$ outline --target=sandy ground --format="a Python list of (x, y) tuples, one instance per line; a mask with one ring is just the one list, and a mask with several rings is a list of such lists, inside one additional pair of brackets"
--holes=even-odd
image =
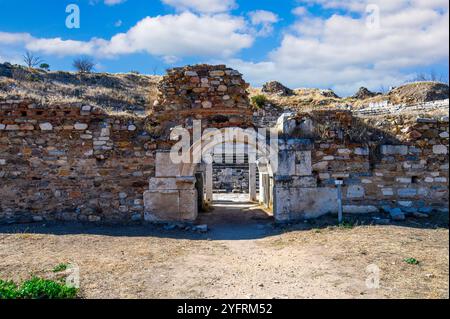
[[(216, 203), (215, 211), (203, 215), (199, 221), (209, 223), (211, 231), (205, 235), (177, 230), (166, 230), (152, 226), (120, 227), (99, 227), (76, 225), (50, 225), (0, 226), (0, 278), (21, 281), (33, 275), (52, 277), (52, 268), (61, 263), (69, 263), (79, 268), (82, 298), (449, 298), (449, 237), (448, 226), (427, 222), (412, 221), (404, 224), (381, 226), (360, 226), (349, 228), (328, 226), (334, 221), (329, 219), (284, 228), (274, 227), (269, 216), (251, 204), (223, 200)], [(368, 288), (365, 282), (375, 274), (367, 271), (368, 267), (379, 271), (379, 288)], [(416, 258), (420, 263), (416, 265), (406, 264), (404, 258)]]

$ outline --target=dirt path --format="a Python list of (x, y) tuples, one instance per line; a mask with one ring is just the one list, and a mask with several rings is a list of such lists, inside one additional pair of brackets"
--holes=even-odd
[[(179, 231), (166, 231), (160, 228), (148, 227), (89, 227), (79, 225), (0, 227), (0, 278), (20, 281), (33, 275), (52, 276), (51, 268), (60, 263), (70, 263), (79, 266), (82, 296), (90, 298), (320, 298), (448, 298), (449, 246), (449, 234), (446, 228), (417, 228), (410, 225), (394, 226), (363, 226), (350, 229), (305, 225), (290, 230), (274, 228), (266, 214), (247, 205), (246, 207), (221, 207), (208, 216), (202, 216), (201, 220), (213, 222), (209, 234), (195, 234)], [(375, 264), (380, 270), (380, 289), (369, 289), (366, 285), (367, 274), (366, 267)], [(248, 212), (239, 225), (231, 224), (233, 214)], [(403, 259), (413, 257), (420, 261), (420, 265), (408, 265)], [(220, 219), (218, 215), (226, 213), (229, 218)]]

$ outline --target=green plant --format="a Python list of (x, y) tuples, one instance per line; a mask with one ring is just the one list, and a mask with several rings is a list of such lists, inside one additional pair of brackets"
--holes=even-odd
[(0, 300), (3, 299), (17, 299), (19, 295), (18, 288), (16, 284), (14, 282), (10, 281), (6, 281), (0, 280)]
[(73, 287), (70, 287), (61, 282), (34, 277), (32, 279), (25, 281), (19, 288), (13, 281), (4, 281), (0, 280), (0, 299), (73, 299), (77, 297), (78, 289)]
[(50, 67), (50, 65), (46, 63), (41, 63), (39, 67), (44, 70), (49, 71)]
[(346, 221), (342, 222), (339, 226), (339, 228), (346, 229), (353, 229), (355, 226), (355, 224), (350, 222), (344, 222)]
[(53, 268), (53, 272), (55, 273), (62, 272), (66, 270), (67, 270), (69, 265), (67, 264), (62, 263)]
[(413, 258), (407, 258), (403, 260), (405, 261), (403, 262), (405, 262), (411, 265), (418, 265), (420, 263), (417, 259)]
[(256, 95), (251, 98), (252, 103), (256, 108), (260, 108), (264, 106), (268, 101), (267, 97), (264, 95)]

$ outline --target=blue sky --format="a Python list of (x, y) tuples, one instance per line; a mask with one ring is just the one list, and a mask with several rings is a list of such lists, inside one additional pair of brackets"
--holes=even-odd
[[(0, 60), (21, 63), (21, 55), (26, 51), (30, 51), (44, 59), (55, 70), (72, 70), (72, 60), (79, 56), (92, 56), (98, 72), (128, 72), (134, 70), (149, 74), (155, 73), (162, 74), (169, 67), (198, 63), (225, 63), (241, 71), (246, 79), (257, 87), (268, 80), (278, 80), (292, 87), (308, 87), (331, 88), (343, 95), (352, 94), (360, 85), (375, 90), (400, 84), (412, 79), (419, 73), (434, 73), (448, 82), (449, 30), (448, 0), (281, 0), (72, 0), (66, 1), (0, 0)], [(80, 10), (80, 28), (69, 29), (66, 25), (66, 6), (76, 4)]]

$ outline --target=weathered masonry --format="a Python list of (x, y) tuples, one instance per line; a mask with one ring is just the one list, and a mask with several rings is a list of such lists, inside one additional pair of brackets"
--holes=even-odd
[[(84, 105), (43, 105), (33, 100), (0, 100), (0, 221), (9, 223), (55, 220), (124, 224), (148, 221), (195, 221), (203, 202), (211, 201), (212, 167), (209, 163), (173, 164), (168, 153), (176, 141), (170, 139), (171, 132), (178, 126), (193, 132), (196, 121), (201, 121), (202, 130), (213, 128), (223, 131), (228, 128), (257, 129), (262, 121), (256, 121), (246, 93), (247, 85), (239, 72), (222, 66), (197, 65), (170, 70), (159, 85), (160, 96), (147, 117), (110, 115), (102, 109)], [(249, 167), (250, 198), (261, 203), (273, 211), (274, 218), (279, 222), (320, 216), (338, 211), (336, 180), (343, 181), (343, 210), (348, 213), (370, 213), (384, 210), (396, 220), (406, 214), (430, 214), (437, 210), (448, 211), (449, 129), (448, 118), (403, 119), (391, 127), (376, 128), (368, 121), (355, 117), (349, 111), (323, 110), (309, 113), (284, 113), (274, 128), (278, 134), (276, 159), (277, 167), (268, 159), (261, 160)], [(200, 153), (213, 153), (217, 145), (211, 144)], [(238, 138), (221, 143), (249, 143)], [(198, 150), (194, 142), (189, 151), (194, 155)], [(260, 190), (255, 189), (256, 173), (260, 182)]]

